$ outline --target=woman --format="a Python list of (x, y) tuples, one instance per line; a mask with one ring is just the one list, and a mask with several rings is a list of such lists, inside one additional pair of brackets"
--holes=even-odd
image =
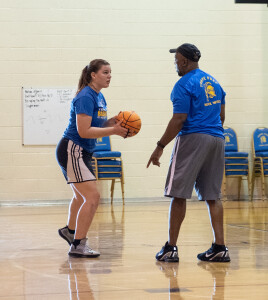
[(100, 197), (96, 184), (96, 180), (90, 163), (95, 143), (94, 139), (112, 135), (118, 135), (124, 137), (128, 135), (128, 130), (120, 126), (121, 122), (116, 123), (115, 117), (107, 121), (107, 109), (105, 99), (100, 90), (109, 87), (111, 76), (111, 70), (110, 65), (107, 61), (100, 59), (95, 59), (83, 69), (79, 82), (77, 93), (72, 102), (71, 107), (69, 124), (63, 136), (56, 149), (56, 155), (58, 162), (67, 181), (70, 185), (73, 191), (73, 197), (69, 207), (69, 213), (67, 226), (58, 230), (60, 236), (68, 242), (71, 246), (68, 255), (78, 257), (98, 257), (100, 253), (91, 249), (87, 243), (86, 236), (98, 206)]

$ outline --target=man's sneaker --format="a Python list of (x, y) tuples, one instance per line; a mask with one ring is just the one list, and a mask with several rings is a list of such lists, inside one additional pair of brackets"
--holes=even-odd
[(101, 255), (100, 254), (100, 253), (90, 248), (87, 244), (87, 238), (85, 238), (80, 241), (80, 244), (75, 247), (73, 244), (71, 246), (68, 255), (74, 257), (91, 258), (95, 258)]
[(211, 248), (204, 252), (197, 255), (197, 258), (202, 261), (215, 262), (230, 262), (230, 259), (228, 249), (226, 246), (222, 245), (218, 245), (214, 243), (213, 242)]
[(70, 246), (73, 241), (74, 239), (74, 234), (71, 234), (69, 231), (67, 225), (66, 227), (59, 229), (58, 232), (61, 237), (68, 242), (68, 243)]
[(161, 251), (156, 254), (156, 258), (158, 261), (173, 262), (177, 262), (179, 261), (178, 252), (177, 246), (172, 246), (168, 244), (168, 242), (166, 242), (166, 244), (162, 247)]

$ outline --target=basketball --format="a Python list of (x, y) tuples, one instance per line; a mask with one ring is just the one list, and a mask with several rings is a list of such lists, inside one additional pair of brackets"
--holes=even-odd
[(121, 126), (128, 129), (133, 131), (133, 136), (135, 135), (140, 131), (141, 127), (141, 120), (139, 116), (136, 112), (132, 111), (122, 111), (117, 115), (116, 119), (119, 121), (123, 119)]

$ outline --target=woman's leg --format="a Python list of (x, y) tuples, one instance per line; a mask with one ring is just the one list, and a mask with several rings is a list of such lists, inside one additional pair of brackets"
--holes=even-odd
[(78, 212), (84, 201), (82, 196), (77, 192), (72, 184), (71, 183), (71, 187), (73, 191), (73, 197), (70, 203), (69, 208), (69, 212), (67, 225), (70, 230), (75, 230), (76, 225), (76, 221)]
[(75, 239), (80, 240), (86, 238), (86, 236), (93, 219), (99, 203), (100, 195), (97, 189), (96, 181), (85, 181), (87, 182), (75, 183), (71, 184), (77, 198), (82, 197), (83, 203), (79, 208), (76, 220)]

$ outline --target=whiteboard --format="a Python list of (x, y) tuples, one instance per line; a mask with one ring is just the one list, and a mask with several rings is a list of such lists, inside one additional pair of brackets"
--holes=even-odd
[(76, 92), (76, 88), (22, 88), (23, 112), (23, 145), (56, 145), (61, 138), (68, 124), (70, 113), (70, 108), (71, 102), (74, 97)]

